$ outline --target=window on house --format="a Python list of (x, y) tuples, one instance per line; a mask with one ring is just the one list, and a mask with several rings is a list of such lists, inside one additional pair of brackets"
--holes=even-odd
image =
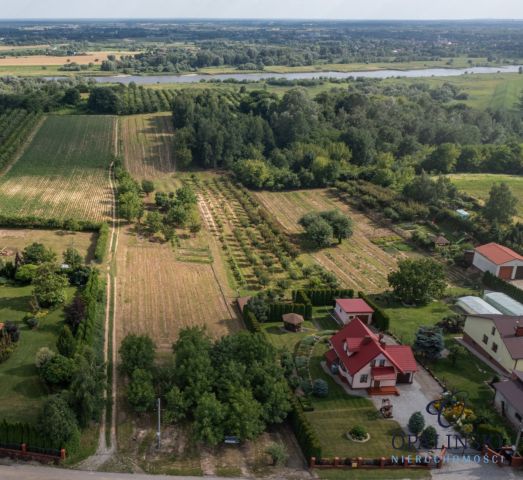
[(495, 343), (493, 343), (491, 348), (493, 352), (497, 352), (498, 348), (498, 345)]
[(367, 383), (368, 379), (368, 375), (366, 374), (364, 374), (360, 376), (360, 383)]
[(493, 326), (491, 331), (491, 335), (495, 335), (496, 330), (495, 326)]
[(385, 360), (383, 359), (382, 358), (379, 362), (379, 366), (384, 366), (385, 364)]
[(376, 361), (374, 360), (372, 360), (371, 363), (371, 367), (374, 367), (376, 365)]
[(488, 339), (487, 335), (483, 335), (483, 342), (484, 344), (488, 344)]

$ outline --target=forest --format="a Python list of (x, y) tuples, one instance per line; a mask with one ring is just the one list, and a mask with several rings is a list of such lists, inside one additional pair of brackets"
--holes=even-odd
[(336, 88), (311, 98), (303, 88), (291, 89), (281, 97), (263, 90), (249, 92), (225, 93), (208, 90), (198, 93), (183, 91), (173, 99), (173, 120), (176, 131), (174, 149), (181, 165), (232, 169), (240, 181), (248, 187), (276, 190), (328, 186), (337, 180), (358, 179), (366, 180), (381, 186), (400, 190), (422, 171), (433, 173), (470, 172), (500, 172), (518, 174), (523, 173), (523, 151), (520, 143), (523, 125), (517, 113), (475, 110), (459, 102), (466, 96), (450, 83), (434, 89), (423, 83), (387, 85), (373, 80), (354, 81), (346, 88)]

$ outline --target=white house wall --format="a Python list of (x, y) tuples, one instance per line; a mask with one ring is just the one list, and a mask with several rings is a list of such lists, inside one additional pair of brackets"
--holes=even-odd
[(488, 271), (493, 274), (497, 276), (498, 274), (499, 266), (489, 260), (478, 252), (474, 252), (473, 265), (483, 272)]
[(523, 405), (519, 405), (519, 410), (515, 408), (512, 404), (507, 401), (503, 394), (498, 391), (497, 390), (494, 401), (496, 407), (501, 414), (502, 410), (502, 401), (504, 401), (505, 405), (504, 409), (506, 418), (510, 421), (510, 423), (516, 427), (519, 427), (522, 421), (516, 417), (516, 414), (519, 414), (520, 418), (523, 418)]

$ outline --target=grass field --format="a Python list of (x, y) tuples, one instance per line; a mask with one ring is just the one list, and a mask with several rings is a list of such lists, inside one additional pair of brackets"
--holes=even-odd
[(108, 170), (112, 156), (114, 118), (107, 116), (51, 116), (46, 119), (23, 154), (0, 180), (0, 214), (14, 216), (36, 216), (48, 218), (100, 221), (108, 217), (110, 213), (112, 193), (108, 178)]
[[(19, 324), (21, 333), (17, 348), (8, 360), (0, 364), (0, 419), (11, 421), (31, 422), (35, 420), (39, 407), (48, 394), (47, 390), (39, 378), (34, 362), (36, 353), (38, 349), (45, 346), (54, 349), (63, 319), (63, 310), (59, 309), (52, 311), (40, 324), (38, 328), (31, 330), (22, 322), (23, 316), (30, 311), (30, 304), (32, 287), (13, 287), (5, 285), (0, 287), (0, 322), (13, 321)], [(68, 298), (72, 298), (74, 289), (68, 289)]]
[(301, 216), (312, 211), (322, 211), (338, 209), (349, 216), (354, 221), (354, 232), (352, 236), (339, 245), (317, 251), (311, 252), (312, 258), (325, 268), (337, 275), (341, 282), (348, 287), (369, 292), (380, 292), (388, 287), (387, 277), (388, 273), (395, 269), (398, 259), (407, 257), (406, 253), (396, 250), (392, 253), (387, 252), (371, 241), (383, 238), (394, 236), (394, 233), (373, 223), (368, 217), (353, 210), (335, 198), (331, 196), (329, 191), (325, 189), (285, 192), (266, 192), (256, 193), (256, 196), (264, 207), (275, 216), (285, 230), (289, 233), (295, 235), (301, 234), (302, 230), (298, 223)]
[(59, 66), (70, 63), (76, 63), (79, 65), (87, 65), (91, 63), (100, 63), (108, 58), (109, 55), (114, 55), (118, 58), (123, 55), (131, 55), (138, 52), (99, 51), (89, 52), (84, 55), (63, 56), (43, 55), (11, 56), (6, 56), (0, 59), (0, 66), (16, 67), (17, 66)]
[(51, 249), (59, 256), (69, 247), (75, 248), (83, 256), (85, 261), (88, 262), (93, 258), (95, 245), (96, 233), (78, 232), (70, 232), (50, 230), (8, 229), (0, 229), (0, 257), (9, 260), (13, 260), (15, 253), (22, 250), (31, 243), (36, 242), (44, 244), (46, 247)]
[(503, 182), (507, 183), (511, 189), (513, 193), (519, 200), (517, 207), (519, 217), (523, 217), (523, 176), (496, 174), (453, 174), (448, 176), (458, 188), (468, 194), (481, 200), (487, 200), (490, 190), (493, 184)]
[(175, 170), (175, 161), (172, 150), (173, 127), (171, 114), (137, 115), (120, 118), (120, 135), (125, 163), (127, 170), (137, 179), (149, 179), (154, 180), (158, 188), (162, 190), (162, 184)]
[[(117, 259), (117, 321), (119, 342), (127, 333), (147, 334), (151, 336), (161, 350), (169, 350), (181, 328), (198, 325), (207, 327), (210, 334), (214, 336), (221, 336), (240, 330), (242, 324), (235, 316), (231, 308), (233, 298), (227, 288), (227, 280), (219, 261), (215, 261), (214, 265), (198, 263), (177, 261), (173, 247), (169, 244), (152, 243), (137, 236), (130, 230), (124, 230), (120, 235)], [(206, 231), (199, 234), (206, 235)]]

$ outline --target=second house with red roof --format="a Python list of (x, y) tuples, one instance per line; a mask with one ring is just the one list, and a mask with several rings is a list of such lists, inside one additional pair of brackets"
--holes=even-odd
[(474, 252), (473, 265), (483, 272), (487, 271), (498, 277), (507, 281), (523, 279), (523, 256), (505, 246), (493, 242), (477, 247)]
[(370, 395), (383, 395), (394, 394), (399, 395), (399, 390), (395, 387), (399, 383), (412, 383), (417, 366), (413, 353), (409, 345), (401, 345), (387, 344), (383, 335), (373, 333), (366, 324), (356, 317), (346, 325), (330, 339), (331, 348), (326, 354), (327, 363), (332, 372), (336, 371), (341, 378), (353, 389), (367, 389)]

